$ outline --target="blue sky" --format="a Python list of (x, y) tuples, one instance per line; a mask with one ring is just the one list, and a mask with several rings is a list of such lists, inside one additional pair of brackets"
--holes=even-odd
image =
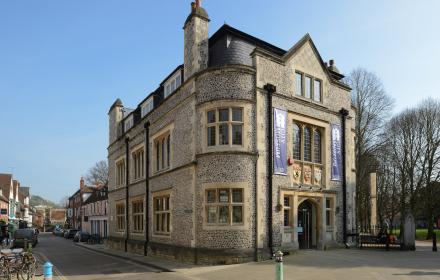
[[(159, 84), (183, 59), (183, 24), (189, 12), (190, 1), (182, 0), (157, 1), (143, 0), (75, 0), (3, 1), (0, 7), (0, 172), (12, 172), (25, 185), (31, 186), (32, 193), (42, 195), (57, 202), (64, 196), (72, 194), (78, 186), (80, 177), (96, 162), (107, 158), (108, 130), (107, 111), (114, 100), (119, 96), (126, 106), (134, 106)], [(225, 22), (230, 25), (285, 49), (289, 48), (306, 33), (310, 33), (324, 60), (335, 59), (339, 69), (346, 73), (360, 65), (381, 76), (387, 92), (396, 100), (395, 112), (419, 102), (425, 97), (440, 97), (440, 84), (438, 80), (440, 57), (439, 15), (440, 1), (378, 0), (363, 1), (341, 0), (328, 1), (258, 0), (204, 0), (203, 4), (211, 18), (210, 31), (211, 35)]]

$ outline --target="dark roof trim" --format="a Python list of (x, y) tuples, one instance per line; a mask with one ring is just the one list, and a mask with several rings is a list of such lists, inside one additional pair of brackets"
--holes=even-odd
[(160, 83), (161, 86), (172, 76), (180, 69), (183, 69), (184, 67), (184, 65), (182, 64), (178, 66)]
[(221, 38), (225, 35), (230, 34), (241, 38), (254, 44), (258, 47), (265, 49), (274, 53), (280, 56), (285, 55), (286, 51), (267, 42), (246, 33), (232, 27), (226, 24), (224, 24), (218, 31), (213, 34), (209, 40), (209, 43), (210, 47), (214, 44)]

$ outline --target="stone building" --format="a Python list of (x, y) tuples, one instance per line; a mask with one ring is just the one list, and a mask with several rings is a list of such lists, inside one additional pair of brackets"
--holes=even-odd
[(350, 88), (340, 80), (344, 77), (331, 60), (329, 66), (324, 62), (308, 33), (287, 51), (224, 24), (210, 39), (208, 33), (209, 19), (208, 14), (198, 1), (192, 4), (191, 12), (184, 24), (184, 64), (172, 71), (159, 86), (133, 109), (126, 108), (118, 98), (109, 110), (109, 236), (108, 247), (143, 254), (163, 256), (183, 261), (199, 263), (234, 263), (268, 258), (275, 249), (290, 250), (305, 248), (323, 249), (347, 242), (347, 231), (354, 226), (355, 173), (354, 168), (354, 109), (351, 105)]

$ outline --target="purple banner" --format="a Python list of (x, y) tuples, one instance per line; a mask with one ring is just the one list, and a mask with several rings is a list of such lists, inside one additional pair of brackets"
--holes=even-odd
[(342, 171), (342, 135), (341, 126), (337, 124), (332, 124), (331, 127), (331, 180), (337, 181), (341, 181), (343, 176)]
[(273, 130), (273, 134), (274, 152), (273, 156), (274, 170), (274, 174), (280, 174), (287, 175), (287, 145), (286, 140), (287, 112), (280, 109), (274, 108)]

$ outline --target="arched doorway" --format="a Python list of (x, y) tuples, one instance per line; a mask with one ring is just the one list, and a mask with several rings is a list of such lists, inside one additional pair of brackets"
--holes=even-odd
[(298, 241), (300, 249), (307, 249), (316, 248), (316, 227), (317, 223), (316, 214), (316, 209), (312, 203), (308, 200), (304, 200), (298, 207)]

